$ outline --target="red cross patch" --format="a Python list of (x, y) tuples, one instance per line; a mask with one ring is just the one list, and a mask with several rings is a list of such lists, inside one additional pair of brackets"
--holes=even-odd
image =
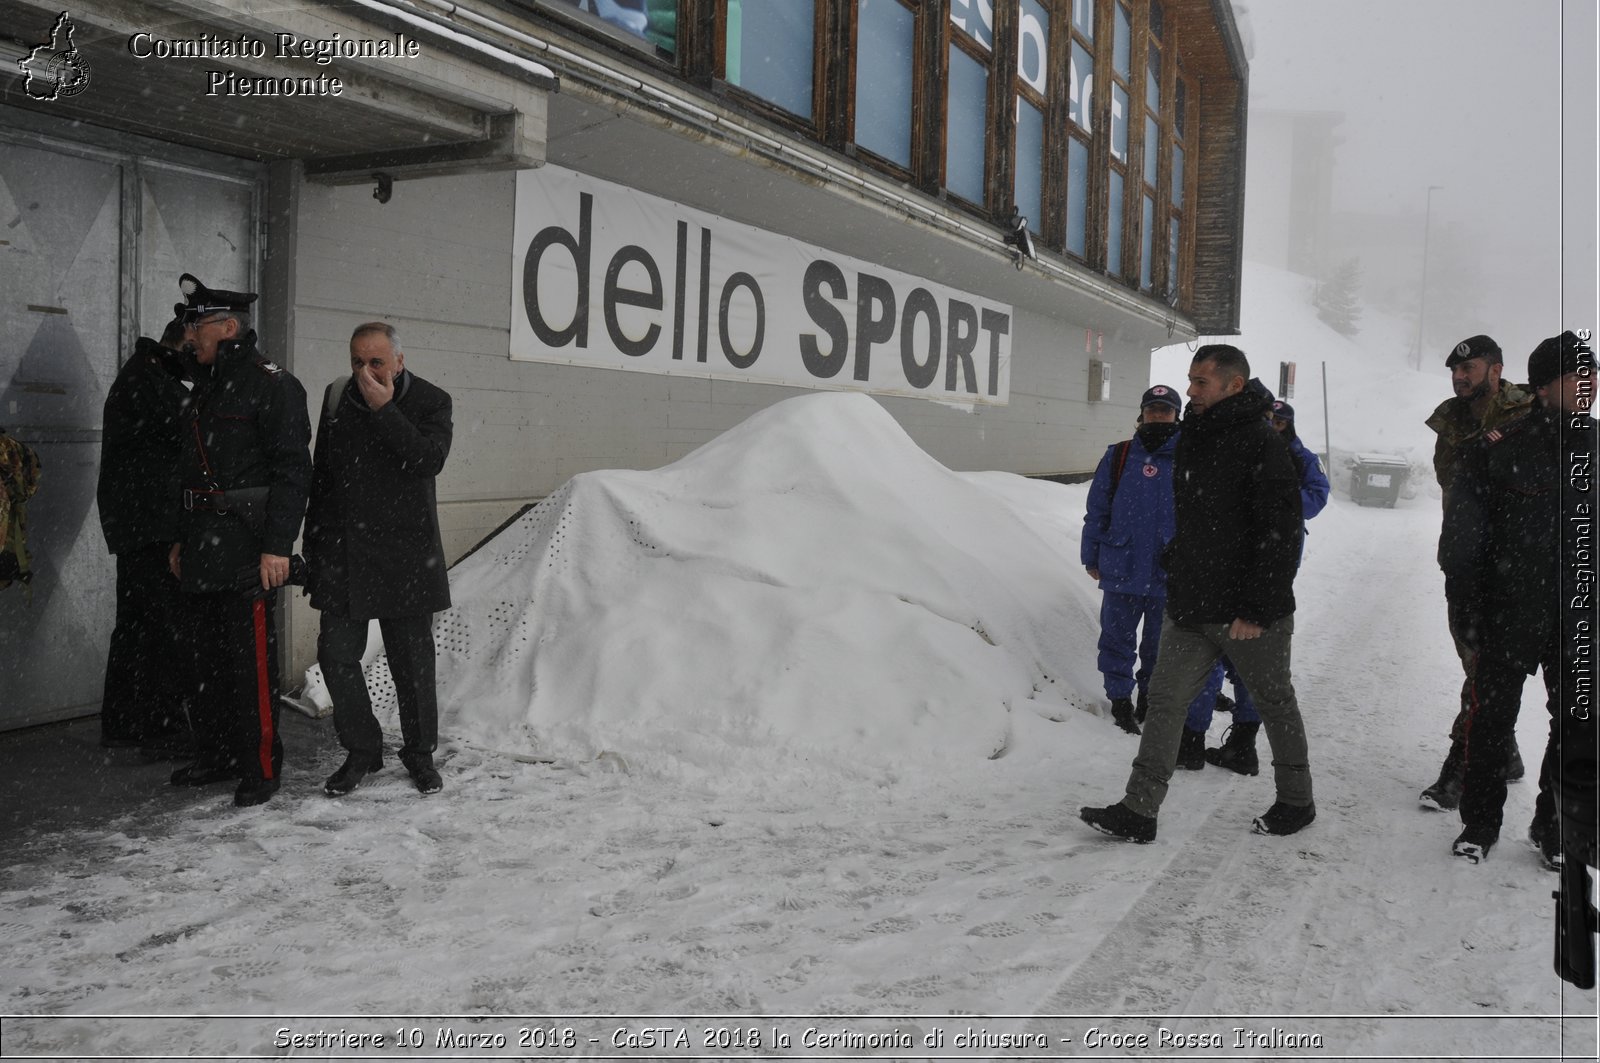
[(1158, 467), (1149, 463), (1145, 463), (1142, 469), (1143, 475), (1147, 478), (1151, 478), (1156, 477), (1159, 473)]

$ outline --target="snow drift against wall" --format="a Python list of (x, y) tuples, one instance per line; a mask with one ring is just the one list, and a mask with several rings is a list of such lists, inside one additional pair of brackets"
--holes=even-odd
[(1031, 699), (1061, 705), (1057, 684), (1095, 639), (1066, 584), (1077, 573), (1066, 552), (1076, 544), (1045, 542), (989, 482), (950, 471), (922, 452), (879, 405), (867, 396), (827, 393), (799, 397), (763, 410), (676, 463), (653, 471), (599, 471), (576, 476), (452, 572), (453, 607), (437, 620), (442, 728), (471, 741), (535, 755), (590, 758), (607, 751), (666, 772), (697, 764), (711, 774), (729, 752), (839, 757), (988, 757), (1006, 748), (1012, 711)]

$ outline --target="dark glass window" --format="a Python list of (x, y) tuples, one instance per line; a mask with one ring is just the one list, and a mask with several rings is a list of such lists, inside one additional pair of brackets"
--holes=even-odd
[(1043, 225), (1042, 196), (1042, 173), (1044, 153), (1044, 116), (1042, 111), (1025, 100), (1019, 100), (1017, 114), (1015, 201), (1018, 210), (1029, 219), (1029, 227), (1036, 232), (1041, 232)]
[(1178, 290), (1179, 273), (1180, 227), (1178, 218), (1174, 216), (1169, 227), (1169, 251), (1168, 258), (1167, 291), (1169, 295)]
[(959, 196), (979, 205), (985, 203), (985, 156), (987, 136), (987, 115), (988, 69), (983, 63), (965, 53), (953, 40), (949, 48), (948, 102), (946, 124), (946, 169), (945, 186)]
[(1147, 291), (1151, 289), (1153, 281), (1153, 248), (1155, 216), (1154, 211), (1154, 197), (1146, 194), (1142, 199), (1142, 226), (1140, 272), (1140, 288)]
[(1072, 24), (1074, 29), (1088, 40), (1093, 41), (1094, 25), (1094, 0), (1072, 0)]
[(1148, 50), (1148, 60), (1146, 69), (1147, 105), (1151, 110), (1160, 111), (1160, 103), (1161, 52), (1153, 43)]
[(1067, 154), (1068, 168), (1066, 246), (1068, 251), (1080, 257), (1087, 257), (1087, 245), (1089, 153), (1087, 144), (1074, 137), (1068, 139)]
[(1181, 146), (1174, 144), (1172, 151), (1171, 193), (1171, 203), (1173, 207), (1182, 209), (1184, 201), (1184, 152)]
[(1144, 164), (1144, 181), (1152, 187), (1157, 184), (1159, 149), (1159, 127), (1156, 119), (1147, 113), (1145, 121)]
[(573, 18), (601, 28), (611, 37), (636, 38), (638, 42), (651, 44), (663, 55), (669, 57), (676, 53), (677, 0), (548, 0), (551, 6), (571, 9)]
[(728, 0), (727, 13), (725, 74), (727, 81), (792, 113), (808, 119), (813, 115), (814, 30), (815, 20), (814, 0)]
[(1071, 49), (1069, 73), (1069, 116), (1072, 122), (1086, 132), (1092, 130), (1093, 56), (1080, 42), (1074, 41)]
[(911, 167), (914, 84), (913, 70), (915, 14), (897, 0), (860, 0), (856, 55), (855, 143), (904, 168)]
[(984, 49), (992, 51), (993, 45), (993, 0), (950, 0), (951, 22)]
[(1122, 247), (1124, 194), (1124, 182), (1122, 174), (1113, 169), (1109, 177), (1110, 194), (1108, 198), (1106, 265), (1107, 272), (1115, 276), (1120, 276), (1122, 272)]
[(1047, 90), (1050, 19), (1047, 10), (1039, 0), (1021, 0), (1018, 33), (1018, 79), (1041, 95)]
[(1131, 16), (1127, 8), (1118, 2), (1115, 6), (1115, 15), (1113, 31), (1113, 69), (1125, 79), (1131, 76)]
[(1129, 133), (1129, 104), (1128, 95), (1121, 85), (1113, 84), (1111, 116), (1111, 141), (1110, 148), (1113, 158), (1122, 162), (1127, 161)]

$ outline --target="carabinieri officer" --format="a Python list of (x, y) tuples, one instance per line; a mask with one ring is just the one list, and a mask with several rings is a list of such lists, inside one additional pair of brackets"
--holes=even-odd
[(179, 279), (186, 301), (180, 306), (196, 361), (193, 400), (185, 427), (182, 540), (171, 549), (171, 565), (186, 597), (200, 685), (193, 719), (199, 759), (172, 774), (173, 785), (202, 786), (238, 777), (235, 805), (263, 804), (279, 789), (283, 750), (278, 731), (278, 659), (274, 618), (277, 589), (289, 581), (291, 552), (304, 515), (311, 471), (306, 393), (295, 377), (260, 354), (249, 314), (257, 294), (209, 289), (189, 273)]

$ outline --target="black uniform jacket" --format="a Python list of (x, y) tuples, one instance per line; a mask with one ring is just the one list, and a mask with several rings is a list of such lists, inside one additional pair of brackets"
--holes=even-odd
[(1238, 618), (1265, 626), (1294, 612), (1293, 583), (1304, 533), (1298, 476), (1288, 443), (1264, 421), (1265, 399), (1247, 391), (1228, 397), (1200, 415), (1191, 408), (1184, 417), (1174, 460), (1175, 537), (1161, 555), (1167, 573), (1167, 613), (1179, 624), (1229, 623)]
[(125, 553), (149, 544), (179, 542), (181, 522), (179, 469), (183, 451), (184, 418), (190, 401), (182, 356), (142, 336), (108, 391), (104, 406), (97, 502), (102, 530), (111, 554)]
[(390, 618), (433, 613), (450, 607), (449, 585), (437, 516), (435, 478), (444, 466), (452, 441), (452, 402), (448, 393), (405, 370), (395, 380), (395, 398), (375, 412), (367, 406), (353, 377), (331, 401), (325, 398), (317, 435), (313, 483), (304, 544), (312, 607), (355, 619)]
[(198, 368), (193, 403), (185, 424), (183, 487), (195, 491), (267, 488), (259, 527), (253, 527), (238, 509), (225, 513), (198, 508), (186, 513), (181, 582), (185, 591), (198, 592), (236, 589), (242, 570), (258, 567), (261, 553), (290, 556), (303, 519), (311, 473), (310, 430), (305, 391), (298, 380), (257, 352), (253, 330), (238, 341), (221, 343), (214, 365)]
[[(1593, 461), (1593, 420), (1578, 418), (1588, 430), (1571, 433), (1564, 448), (1559, 413), (1538, 405), (1527, 415), (1488, 431), (1464, 452), (1448, 496), (1438, 554), (1454, 629), (1461, 633), (1471, 629), (1478, 649), (1532, 673), (1543, 663), (1557, 660), (1564, 571), (1579, 571), (1574, 559), (1562, 559), (1563, 492), (1575, 491), (1572, 470)], [(1583, 478), (1589, 512), (1593, 513), (1594, 480)]]

